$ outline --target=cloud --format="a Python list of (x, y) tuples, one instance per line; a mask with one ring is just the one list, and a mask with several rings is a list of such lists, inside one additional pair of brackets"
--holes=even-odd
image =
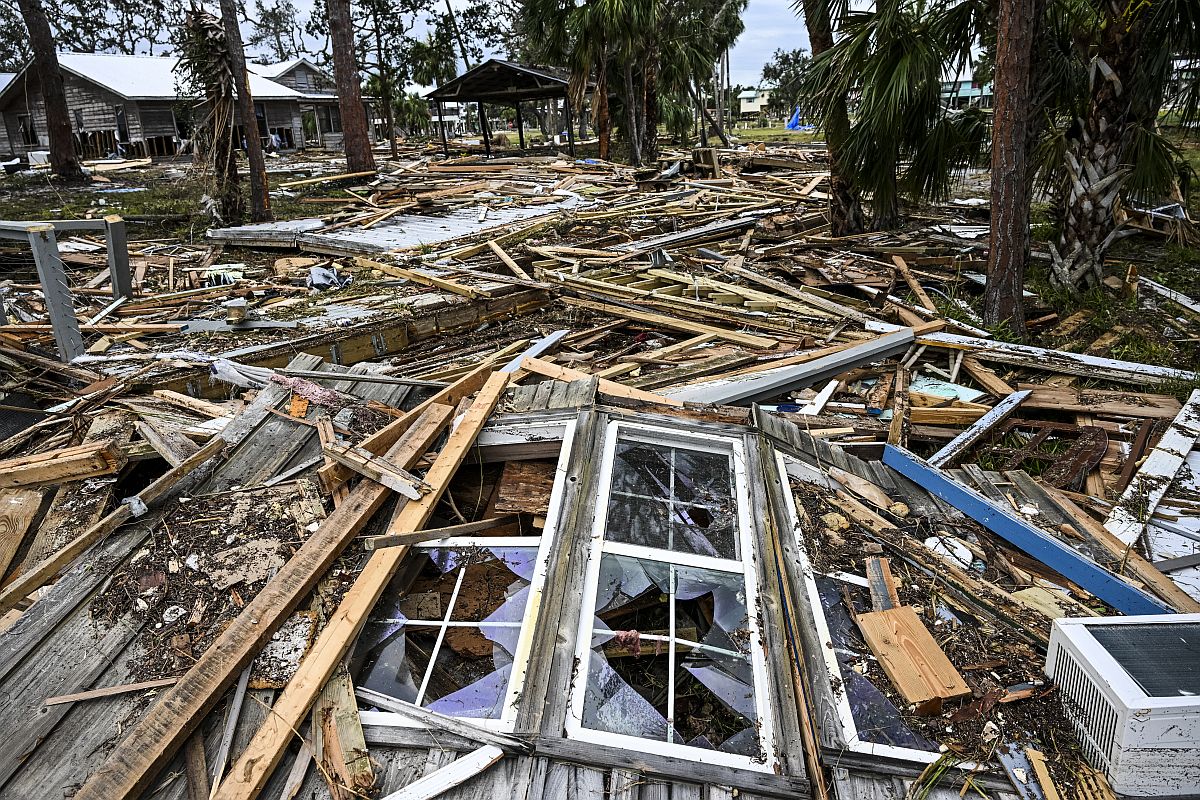
[(762, 65), (768, 61), (776, 49), (792, 50), (798, 48), (809, 49), (808, 33), (802, 19), (794, 13), (788, 0), (750, 0), (743, 17), (745, 29), (730, 52), (730, 79), (733, 84), (756, 86), (760, 82)]

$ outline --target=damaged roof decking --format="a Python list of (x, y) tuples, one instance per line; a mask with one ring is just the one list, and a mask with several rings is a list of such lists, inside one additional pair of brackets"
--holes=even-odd
[[(1027, 733), (1047, 752), (1062, 792), (1083, 779), (1063, 716), (1040, 668), (1051, 617), (1109, 612), (1084, 578), (1066, 578), (877, 459), (889, 439), (928, 456), (1048, 370), (1142, 381), (1156, 367), (1048, 351), (1005, 352), (1006, 368), (967, 318), (956, 321), (922, 305), (905, 273), (932, 295), (978, 264), (977, 246), (941, 231), (874, 234), (849, 247), (825, 240), (820, 215), (821, 164), (808, 152), (727, 166), (718, 184), (683, 176), (668, 193), (639, 192), (618, 167), (537, 160), (431, 168), (421, 159), (350, 194), (320, 225), (369, 237), (403, 213), (431, 226), (457, 212), (463, 232), (400, 258), (350, 259), (134, 244), (142, 295), (105, 313), (105, 289), (81, 290), (97, 263), (88, 252), (64, 253), (96, 329), (84, 327), (92, 357), (64, 366), (39, 353), (38, 299), (22, 276), (10, 297), (20, 319), (0, 353), (22, 390), (75, 404), (2, 444), (1, 458), (75, 447), (86, 432), (121, 452), (104, 492), (89, 479), (9, 490), (60, 512), (27, 521), (39, 553), (51, 552), (89, 523), (47, 526), (85, 495), (94, 518), (217, 433), (239, 442), (170, 500), (96, 545), (3, 633), (2, 691), (22, 687), (11, 717), (21, 746), (0, 767), (0, 795), (37, 796), (45, 786), (97, 789), (99, 768), (169, 686), (46, 705), (49, 696), (176, 676), (198, 688), (192, 665), (256, 600), (320, 528), (320, 514), (347, 514), (364, 488), (421, 496), (448, 479), (425, 527), (459, 539), (421, 548), (411, 528), (390, 530), (386, 508), (347, 547), (295, 613), (268, 616), (284, 633), (239, 693), (240, 666), (230, 665), (236, 746), (221, 760), (227, 696), (213, 690), (199, 739), (230, 771), (219, 797), (247, 796), (243, 781), (265, 782), (260, 796), (278, 797), (293, 776), (306, 797), (375, 779), (385, 795), (423, 775), (461, 784), (444, 797), (594, 795), (598, 797), (805, 796), (811, 775), (801, 744), (808, 729), (841, 797), (886, 797), (922, 771), (942, 743), (969, 761)], [(1022, 517), (1073, 552), (1184, 611), (1193, 600), (1135, 553), (1116, 550), (1076, 502), (1101, 513), (1138, 474), (1136, 460), (1159, 445), (1157, 422), (1192, 413), (1166, 393), (1034, 386), (1003, 428), (978, 432), (945, 474)], [(453, 406), (480, 390), (487, 365), (512, 377), (460, 469), (435, 471), (437, 444), (404, 467), (382, 456), (390, 445), (371, 433), (437, 391)], [(361, 648), (349, 668), (309, 682), (315, 717), (287, 680), (310, 635), (325, 637), (372, 554), (392, 552), (397, 576), (379, 604), (360, 603), (365, 635), (339, 638), (338, 648)], [(941, 653), (971, 692), (936, 709), (911, 707), (865, 616), (912, 614), (928, 636), (921, 659)], [(784, 370), (757, 410), (681, 406), (672, 394)], [(312, 745), (329, 736), (359, 756), (312, 765), (288, 731), (251, 742), (271, 702)], [(472, 219), (548, 207), (527, 202), (560, 188), (591, 202), (481, 232)], [(774, 728), (787, 750), (745, 770), (689, 753), (756, 757), (745, 742)], [(1189, 502), (1186, 471), (1178, 469), (1146, 536)], [(181, 759), (144, 784), (181, 798), (190, 779)], [(750, 480), (726, 484), (715, 465), (727, 440)], [(814, 723), (807, 729), (790, 669), (803, 658)], [(727, 582), (751, 569), (761, 602), (739, 601)], [(994, 796), (1014, 796), (995, 766), (977, 780)], [(929, 796), (953, 800), (966, 774), (954, 771)], [(681, 449), (701, 452), (679, 470), (653, 459)], [(621, 591), (606, 597), (607, 580), (602, 564), (621, 563)], [(8, 573), (37, 574), (22, 541)], [(217, 376), (256, 388), (256, 398), (206, 376), (218, 354)], [(224, 300), (247, 300), (249, 322), (232, 320)], [(133, 757), (184, 738), (156, 733)], [(732, 551), (733, 507), (750, 519)], [(613, 464), (626, 451), (639, 468), (623, 479)], [(915, 335), (909, 347), (872, 351), (873, 344)], [(766, 642), (745, 651), (752, 619)], [(205, 402), (171, 393), (182, 388), (218, 396)], [(592, 677), (614, 690), (587, 700)], [(1033, 775), (1022, 751), (1005, 758)], [(343, 286), (313, 272), (336, 267)], [(683, 746), (679, 762), (653, 749)], [(211, 332), (179, 337), (184, 322)], [(621, 424), (643, 438), (621, 444)]]

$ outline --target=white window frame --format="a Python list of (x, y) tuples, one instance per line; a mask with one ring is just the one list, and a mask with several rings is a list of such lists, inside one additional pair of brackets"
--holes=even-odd
[[(779, 760), (765, 651), (760, 632), (757, 563), (753, 523), (748, 502), (749, 492), (745, 446), (739, 435), (707, 434), (615, 420), (606, 427), (604, 445), (575, 652), (575, 665), (565, 726), (567, 737), (597, 744), (679, 758), (691, 761), (769, 773), (778, 772)], [(766, 759), (759, 760), (748, 756), (603, 731), (583, 726), (583, 716), (601, 558), (606, 554), (628, 556), (670, 564), (706, 569), (743, 576), (750, 637), (749, 653), (754, 679), (755, 706), (759, 725), (759, 736)], [(734, 476), (732, 495), (737, 508), (739, 560), (722, 559), (604, 540), (613, 475), (616, 443), (623, 436), (673, 447), (719, 453), (731, 456)]]
[[(497, 537), (475, 536), (453, 537), (429, 541), (413, 548), (424, 551), (460, 547), (537, 547), (534, 575), (529, 586), (527, 602), (520, 625), (521, 631), (513, 656), (513, 664), (500, 717), (496, 719), (455, 717), (460, 720), (494, 732), (509, 733), (514, 730), (519, 702), (528, 670), (533, 640), (538, 621), (543, 591), (553, 544), (556, 539), (557, 526), (569, 469), (573, 442), (577, 424), (574, 419), (566, 422), (544, 529), (540, 536)], [(398, 713), (360, 710), (360, 724), (425, 729), (423, 723)]]
[[(800, 525), (795, 500), (789, 484), (788, 462), (805, 464), (776, 450), (776, 462), (784, 489), (782, 493), (796, 544), (797, 561), (804, 579), (805, 590), (820, 645), (819, 650), (826, 669), (825, 679), (831, 687), (842, 685), (844, 678), (836, 654), (815, 578), (816, 573), (807, 555), (807, 547)], [(905, 747), (869, 742), (862, 740), (851, 709), (847, 692), (843, 690), (833, 690), (833, 697), (840, 734), (844, 749), (858, 754), (904, 760), (922, 764), (933, 764), (945, 754)], [(849, 573), (837, 572), (827, 574), (830, 578), (864, 587), (868, 586), (866, 579)], [(962, 770), (973, 770), (977, 766), (973, 761), (958, 765)]]

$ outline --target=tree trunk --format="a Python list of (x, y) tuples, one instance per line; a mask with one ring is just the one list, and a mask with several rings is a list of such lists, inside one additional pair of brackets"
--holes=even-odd
[(250, 188), (251, 222), (264, 222), (272, 220), (262, 145), (249, 79), (241, 37), (235, 0), (221, 0), (220, 4), (222, 21), (236, 90), (236, 99), (246, 145)]
[(1006, 324), (1018, 339), (1025, 340), (1026, 332), (1022, 293), (1030, 246), (1030, 208), (1032, 197), (1032, 171), (1030, 163), (1032, 123), (1037, 111), (1033, 106), (1035, 42), (1045, 0), (1001, 0), (998, 17), (991, 171), (991, 225), (984, 307), (984, 322), (992, 326)]
[(656, 46), (652, 44), (649, 48), (643, 75), (644, 79), (644, 98), (645, 108), (643, 120), (644, 130), (642, 140), (643, 156), (648, 165), (657, 162), (659, 153), (658, 140), (658, 128), (660, 117), (657, 76), (659, 52)]
[(361, 97), (360, 78), (355, 58), (354, 38), (350, 12), (350, 0), (327, 0), (330, 40), (333, 57), (335, 79), (343, 130), (343, 144), (347, 159), (347, 172), (362, 172), (376, 170), (376, 165), (371, 149), (367, 116)]
[(624, 65), (623, 72), (625, 99), (627, 136), (630, 148), (630, 164), (637, 166), (641, 165), (641, 153), (640, 132), (636, 107), (637, 99), (635, 95), (632, 65), (628, 62)]
[(708, 110), (697, 88), (689, 84), (689, 91), (691, 92), (693, 99), (696, 103), (704, 120), (717, 134), (725, 147), (732, 147), (731, 143), (723, 129), (712, 116)]
[(1086, 119), (1079, 121), (1078, 134), (1068, 141), (1065, 167), (1068, 179), (1058, 246), (1051, 246), (1053, 281), (1074, 290), (1099, 285), (1102, 279), (1103, 261), (1108, 248), (1121, 234), (1115, 223), (1114, 215), (1121, 187), (1129, 171), (1121, 165), (1128, 138), (1132, 99), (1122, 88), (1133, 77), (1141, 38), (1137, 19), (1131, 24), (1121, 16), (1110, 16), (1106, 22), (1091, 75), (1091, 94)]
[(19, 0), (19, 8), (28, 30), (33, 70), (38, 77), (45, 105), (51, 169), (54, 175), (73, 180), (81, 180), (85, 176), (75, 152), (74, 142), (62, 75), (57, 58), (55, 44), (45, 11), (40, 0)]
[(611, 132), (611, 121), (609, 111), (606, 59), (603, 53), (599, 59), (593, 101), (595, 108), (595, 116), (598, 139), (598, 155), (601, 160), (609, 160)]
[(451, 0), (445, 0), (447, 13), (452, 32), (459, 46), (462, 59), (467, 70), (472, 69), (472, 65), (467, 47), (457, 22), (454, 10), (451, 4)]
[[(858, 192), (846, 172), (844, 152), (845, 144), (850, 132), (850, 125), (845, 97), (838, 98), (827, 114), (825, 130), (830, 172), (830, 204), (829, 209), (832, 237), (842, 237), (861, 233), (865, 228), (865, 221)], [(805, 21), (808, 28), (813, 58), (833, 47), (834, 41), (828, 0), (803, 0)]]
[(390, 156), (392, 160), (399, 160), (395, 129), (395, 112), (390, 69), (385, 60), (378, 16), (374, 16), (374, 35), (378, 62), (377, 66), (380, 79), (382, 99), (385, 109), (385, 122), (387, 129)]

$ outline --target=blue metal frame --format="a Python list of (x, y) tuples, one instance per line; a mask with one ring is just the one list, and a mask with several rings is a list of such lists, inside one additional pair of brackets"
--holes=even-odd
[(1128, 615), (1175, 613), (1173, 608), (1117, 577), (1049, 534), (1033, 526), (1010, 511), (992, 502), (976, 491), (962, 484), (905, 449), (887, 444), (884, 451), (883, 462), (961, 511), (1006, 541), (1088, 591), (1122, 613)]

